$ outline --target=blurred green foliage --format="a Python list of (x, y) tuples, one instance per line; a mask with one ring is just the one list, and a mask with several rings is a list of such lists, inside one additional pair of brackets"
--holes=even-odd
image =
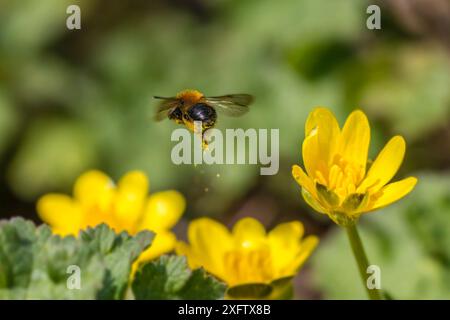
[(185, 257), (179, 256), (162, 256), (155, 261), (149, 262), (137, 271), (132, 286), (132, 291), (135, 299), (142, 300), (177, 300), (181, 299), (192, 300), (204, 300), (223, 299), (226, 289), (226, 285), (208, 274), (201, 268), (190, 271)]
[[(386, 291), (393, 299), (450, 299), (450, 179), (449, 175), (439, 176), (431, 174), (424, 174), (419, 176), (419, 182), (416, 188), (406, 200), (374, 214), (370, 213), (361, 218), (360, 231), (362, 239), (367, 249), (370, 264), (379, 266), (381, 273), (381, 289)], [(325, 299), (359, 299), (366, 294), (358, 275), (357, 266), (348, 243), (345, 230), (336, 229), (321, 243), (321, 247), (313, 259), (314, 279), (317, 286), (324, 294)]]
[[(267, 224), (277, 219), (298, 218), (309, 221), (307, 230), (322, 232), (329, 227), (327, 220), (316, 214), (296, 215), (300, 212), (312, 213), (301, 201), (298, 189), (290, 174), (292, 164), (301, 162), (301, 144), (306, 116), (315, 105), (330, 107), (341, 121), (355, 108), (361, 108), (368, 114), (372, 129), (371, 158), (375, 155), (393, 134), (402, 134), (408, 143), (406, 159), (399, 176), (415, 170), (448, 170), (450, 166), (450, 63), (448, 46), (432, 34), (415, 35), (395, 11), (384, 2), (382, 8), (382, 30), (370, 31), (365, 26), (368, 1), (352, 0), (287, 0), (283, 1), (261, 0), (112, 1), (102, 0), (0, 0), (0, 218), (21, 212), (33, 217), (35, 200), (44, 193), (58, 191), (69, 192), (77, 176), (85, 170), (96, 167), (103, 170), (116, 179), (128, 170), (139, 169), (148, 172), (153, 189), (175, 188), (183, 192), (189, 201), (186, 217), (213, 215), (228, 221), (241, 208), (240, 214), (255, 214)], [(218, 128), (280, 128), (280, 171), (278, 175), (261, 177), (257, 166), (199, 166), (174, 166), (170, 159), (171, 147), (170, 134), (176, 125), (168, 121), (158, 123), (151, 121), (156, 105), (152, 95), (170, 96), (185, 88), (195, 88), (209, 95), (245, 92), (254, 94), (256, 101), (247, 115), (234, 119), (219, 116)], [(417, 259), (419, 265), (433, 270), (430, 277), (441, 277), (436, 260), (448, 261), (448, 253), (441, 252), (450, 230), (441, 228), (449, 218), (449, 207), (433, 201), (406, 214), (374, 215), (373, 224), (383, 225), (386, 216), (386, 230), (401, 230), (391, 237), (396, 244), (406, 242), (398, 259)], [(65, 26), (67, 5), (75, 3), (81, 7), (83, 29), (70, 31)], [(414, 197), (425, 199), (441, 187), (430, 183), (427, 189), (417, 188)], [(344, 297), (338, 284), (335, 291), (320, 283), (327, 297)], [(353, 260), (337, 256), (348, 247), (344, 247), (331, 258), (354, 269)], [(406, 285), (391, 294), (402, 297), (417, 297)], [(413, 270), (409, 267), (404, 278), (411, 272), (411, 286), (418, 286)], [(440, 295), (438, 287), (428, 290), (430, 297)], [(332, 273), (319, 271), (328, 280)], [(348, 297), (356, 297), (349, 285)], [(405, 206), (412, 205), (410, 196), (405, 202)]]
[(54, 190), (66, 186), (71, 186), (73, 183), (73, 173), (80, 173), (89, 165), (95, 163), (95, 149), (89, 134), (87, 130), (82, 127), (82, 123), (72, 120), (46, 117), (42, 119), (36, 119), (28, 129), (23, 139), (22, 145), (11, 163), (11, 167), (10, 176), (11, 186), (17, 195), (26, 198), (33, 198), (36, 194), (40, 194), (44, 190)]

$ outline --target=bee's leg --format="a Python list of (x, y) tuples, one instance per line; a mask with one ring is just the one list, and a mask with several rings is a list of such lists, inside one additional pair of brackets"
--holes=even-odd
[(209, 148), (208, 142), (206, 140), (202, 140), (202, 149), (205, 151), (207, 151)]
[(207, 130), (203, 130), (202, 137), (202, 146), (203, 150), (208, 150), (208, 148), (209, 138), (207, 134)]
[(209, 130), (212, 126), (208, 128), (203, 130), (202, 139), (202, 145), (204, 150), (208, 150), (208, 146), (211, 139), (210, 135), (209, 134)]

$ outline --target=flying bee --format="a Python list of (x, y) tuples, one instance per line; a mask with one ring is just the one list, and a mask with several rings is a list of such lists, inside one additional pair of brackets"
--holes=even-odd
[(206, 97), (200, 92), (196, 90), (187, 90), (179, 92), (175, 97), (166, 97), (154, 96), (154, 98), (163, 100), (159, 106), (155, 118), (156, 121), (160, 121), (167, 117), (177, 123), (184, 125), (190, 130), (194, 132), (194, 121), (201, 121), (202, 125), (202, 135), (216, 124), (217, 118), (217, 114), (216, 109), (229, 116), (235, 117), (243, 115), (249, 110), (248, 106), (253, 102), (253, 97), (248, 94), (233, 94), (211, 97)]

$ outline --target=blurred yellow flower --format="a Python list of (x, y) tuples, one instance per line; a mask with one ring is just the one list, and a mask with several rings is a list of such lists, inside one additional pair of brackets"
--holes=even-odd
[(126, 231), (132, 235), (143, 230), (151, 230), (157, 234), (150, 248), (141, 254), (139, 261), (149, 260), (174, 249), (176, 242), (176, 237), (170, 230), (180, 218), (185, 208), (185, 198), (178, 192), (173, 190), (158, 192), (148, 196), (149, 183), (145, 174), (139, 171), (131, 171), (121, 178), (116, 186), (107, 175), (99, 171), (88, 171), (79, 177), (75, 183), (73, 197), (61, 194), (48, 194), (39, 199), (37, 206), (38, 213), (42, 220), (51, 226), (54, 233), (61, 235), (77, 235), (80, 230), (103, 223), (108, 225), (117, 232)]
[(278, 279), (294, 276), (317, 245), (319, 239), (315, 236), (309, 236), (302, 240), (304, 230), (303, 225), (297, 221), (280, 224), (267, 234), (261, 223), (252, 218), (243, 218), (235, 224), (231, 232), (223, 225), (209, 218), (200, 218), (191, 222), (188, 228), (188, 238), (190, 245), (180, 241), (177, 246), (177, 253), (187, 256), (189, 265), (193, 268), (202, 266), (209, 272), (225, 282), (230, 287), (246, 284), (269, 284)]
[(306, 172), (299, 165), (294, 165), (292, 171), (293, 176), (302, 188), (302, 194), (306, 202), (317, 211), (328, 215), (336, 223), (345, 226), (354, 223), (362, 213), (368, 212), (388, 205), (407, 195), (414, 187), (417, 181), (416, 177), (410, 177), (393, 183), (389, 183), (399, 169), (405, 153), (405, 142), (402, 136), (395, 136), (388, 142), (370, 167), (366, 170), (370, 138), (370, 129), (368, 119), (362, 111), (357, 110), (350, 114), (341, 130), (334, 115), (327, 108), (316, 108), (310, 114), (305, 125), (305, 138), (302, 148), (303, 160)]

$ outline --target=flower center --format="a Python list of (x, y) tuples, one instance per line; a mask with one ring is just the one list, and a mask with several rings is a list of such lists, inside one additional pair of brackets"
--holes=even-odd
[(341, 200), (345, 199), (347, 196), (356, 192), (357, 187), (362, 180), (364, 173), (363, 168), (356, 166), (353, 163), (346, 161), (341, 155), (335, 155), (328, 172), (316, 171), (316, 182), (327, 187), (327, 189), (338, 195)]
[(273, 274), (273, 268), (270, 251), (264, 248), (259, 249), (242, 249), (230, 251), (225, 253), (224, 262), (224, 267), (227, 278), (227, 282), (231, 285), (247, 283), (266, 283), (272, 280)]
[(368, 198), (367, 190), (357, 190), (363, 180), (365, 172), (364, 168), (361, 166), (346, 160), (345, 158), (337, 154), (331, 163), (329, 169), (320, 171), (316, 171), (316, 177), (315, 182), (318, 195), (322, 203), (332, 212), (344, 212), (348, 214), (356, 213), (367, 204)]

